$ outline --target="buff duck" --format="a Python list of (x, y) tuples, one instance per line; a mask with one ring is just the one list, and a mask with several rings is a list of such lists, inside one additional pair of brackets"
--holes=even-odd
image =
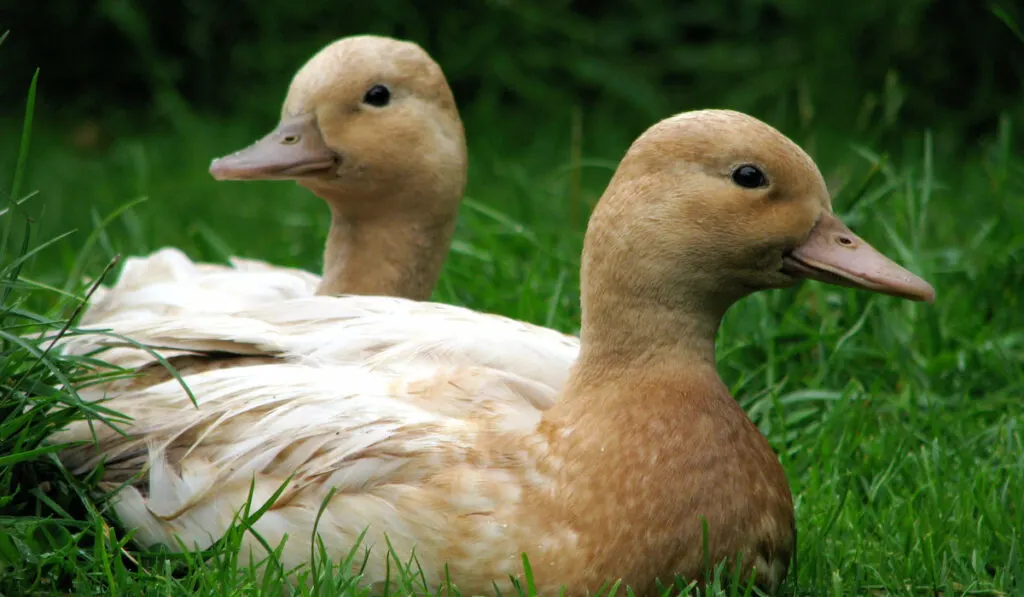
[(82, 324), (166, 314), (225, 313), (293, 297), (346, 294), (394, 296), (423, 300), (430, 296), (448, 251), (467, 177), (467, 153), (464, 131), (452, 92), (439, 65), (416, 43), (363, 34), (338, 40), (321, 49), (292, 78), (277, 127), (251, 146), (212, 161), (210, 172), (217, 180), (293, 180), (321, 198), (330, 208), (331, 224), (324, 253), (324, 276), (250, 259), (231, 258), (231, 265), (193, 263), (180, 249), (164, 248), (144, 257), (130, 257), (113, 287), (99, 288), (82, 316)]

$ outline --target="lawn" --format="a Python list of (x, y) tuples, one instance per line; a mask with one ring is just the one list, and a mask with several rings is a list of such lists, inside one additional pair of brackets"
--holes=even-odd
[[(733, 393), (772, 443), (784, 465), (794, 493), (799, 530), (798, 564), (785, 595), (1016, 595), (1024, 591), (1024, 309), (1024, 155), (1014, 153), (1015, 132), (1007, 120), (984, 140), (960, 151), (940, 149), (925, 130), (889, 131), (906, 139), (888, 154), (859, 145), (856, 139), (787, 130), (816, 157), (834, 193), (836, 209), (860, 236), (935, 284), (936, 303), (920, 304), (808, 282), (796, 289), (759, 293), (729, 312), (718, 341), (720, 371)], [(76, 302), (48, 287), (83, 294), (79, 274), (98, 275), (114, 255), (138, 254), (171, 244), (197, 259), (220, 261), (232, 254), (318, 271), (328, 221), (326, 206), (292, 183), (217, 183), (205, 172), (210, 159), (247, 144), (273, 123), (194, 116), (176, 128), (128, 128), (102, 135), (99, 144), (71, 143), (69, 127), (37, 120), (17, 196), (35, 195), (1, 217), (11, 232), (0, 265), (5, 276), (0, 415), (0, 594), (291, 595), (273, 574), (262, 580), (238, 570), (228, 542), (207, 554), (171, 558), (138, 551), (115, 521), (102, 517), (102, 502), (85, 497), (88, 481), (70, 480), (38, 442), (54, 424), (87, 414), (66, 395), (45, 389), (71, 367), (55, 355), (32, 356), (13, 341), (39, 312), (61, 324)], [(586, 217), (635, 131), (597, 117), (573, 118), (568, 110), (545, 126), (522, 120), (467, 119), (472, 174), (454, 246), (433, 299), (502, 314), (574, 333), (578, 331), (578, 263)], [(298, 594), (358, 594), (351, 577), (328, 567), (311, 572)], [(3, 172), (15, 172), (19, 135), (9, 134), (0, 147)], [(73, 229), (74, 233), (39, 250), (17, 272), (15, 256)], [(407, 594), (416, 581), (405, 577), (393, 592)], [(2, 130), (16, 132), (22, 122), (8, 118)], [(28, 221), (32, 238), (23, 246), (21, 232)], [(47, 413), (41, 406), (72, 404)]]

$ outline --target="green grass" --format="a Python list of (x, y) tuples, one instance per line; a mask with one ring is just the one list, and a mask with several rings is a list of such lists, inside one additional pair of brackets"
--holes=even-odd
[[(795, 496), (799, 531), (798, 567), (787, 594), (812, 595), (1015, 595), (1024, 593), (1024, 304), (1024, 156), (1013, 153), (1014, 132), (1006, 121), (984, 146), (971, 148), (969, 160), (936, 151), (924, 131), (907, 131), (907, 145), (889, 159), (840, 138), (793, 134), (816, 156), (834, 191), (836, 209), (862, 237), (933, 282), (939, 298), (929, 306), (812, 283), (749, 297), (728, 314), (719, 341), (720, 370), (736, 397), (768, 436), (784, 464)], [(273, 573), (262, 580), (237, 568), (230, 538), (209, 553), (171, 556), (136, 551), (126, 534), (101, 515), (103, 503), (86, 497), (89, 481), (70, 478), (39, 443), (50, 430), (76, 417), (93, 416), (71, 392), (54, 392), (50, 386), (87, 375), (80, 364), (11, 340), (33, 327), (59, 331), (77, 303), (54, 288), (82, 293), (78, 273), (98, 275), (116, 254), (139, 254), (166, 245), (178, 246), (197, 259), (220, 261), (232, 253), (317, 270), (327, 223), (326, 207), (293, 183), (216, 183), (205, 172), (211, 158), (246, 145), (271, 123), (220, 122), (196, 118), (186, 131), (120, 131), (104, 149), (75, 150), (62, 130), (39, 122), (14, 197), (38, 193), (0, 219), (9, 234), (0, 268), (3, 290), (0, 380), (0, 594), (291, 595)], [(467, 123), (473, 161), (470, 185), (453, 249), (434, 298), (574, 332), (578, 330), (578, 262), (586, 217), (630, 139), (640, 132), (568, 115), (544, 128), (509, 119), (496, 131), (481, 117)], [(298, 595), (362, 594), (340, 567), (320, 566), (307, 574)], [(0, 149), (0, 163), (13, 166), (21, 154), (12, 134)], [(395, 595), (418, 590), (414, 575), (396, 574)], [(16, 257), (70, 230), (75, 231), (20, 262)]]

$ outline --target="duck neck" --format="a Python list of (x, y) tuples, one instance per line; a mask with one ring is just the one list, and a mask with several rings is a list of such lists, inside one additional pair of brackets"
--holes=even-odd
[(316, 295), (333, 295), (346, 294), (394, 296), (418, 300), (429, 299), (438, 278), (454, 232), (455, 220), (451, 215), (389, 213), (351, 214), (336, 202), (328, 201), (332, 214), (332, 221), (325, 248), (323, 277), (316, 291)]
[[(586, 420), (613, 433), (627, 429), (615, 423), (625, 418), (641, 424), (651, 409), (663, 411), (661, 416), (674, 420), (706, 407), (728, 393), (718, 374), (715, 357), (715, 336), (723, 313), (682, 304), (666, 305), (636, 297), (618, 296), (612, 291), (582, 302), (583, 309), (580, 354), (572, 369), (561, 400), (549, 413), (555, 426), (576, 426), (579, 421)], [(654, 382), (659, 388), (657, 395), (638, 395), (638, 388)], [(695, 387), (711, 389), (696, 397), (691, 390)]]
[(714, 301), (688, 299), (667, 301), (625, 293), (619, 294), (613, 290), (602, 293), (593, 300), (583, 300), (580, 361), (577, 368), (580, 374), (586, 376), (614, 365), (618, 368), (635, 369), (659, 364), (670, 365), (679, 364), (691, 369), (698, 367), (715, 369), (715, 337), (725, 310), (713, 307)]

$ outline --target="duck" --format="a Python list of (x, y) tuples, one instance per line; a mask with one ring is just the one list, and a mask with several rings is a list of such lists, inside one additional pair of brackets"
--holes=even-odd
[[(167, 246), (148, 255), (127, 258), (117, 281), (111, 287), (95, 286), (78, 323), (85, 330), (109, 329), (127, 320), (141, 324), (167, 316), (194, 318), (213, 313), (232, 313), (303, 297), (340, 295), (398, 297), (422, 302), (431, 295), (450, 245), (468, 173), (466, 138), (456, 103), (442, 69), (423, 48), (413, 42), (374, 35), (358, 35), (339, 39), (321, 49), (300, 68), (291, 81), (276, 129), (248, 147), (213, 160), (208, 170), (217, 180), (293, 180), (321, 198), (330, 208), (331, 222), (324, 250), (324, 275), (233, 256), (228, 265), (194, 262), (181, 250)], [(133, 370), (188, 351), (145, 351), (134, 345), (110, 347), (109, 336), (91, 333), (64, 338), (57, 344), (68, 355), (99, 355), (106, 365)]]
[[(448, 579), (464, 594), (489, 594), (524, 578), (522, 555), (528, 557), (538, 595), (588, 595), (616, 580), (647, 596), (675, 576), (706, 582), (705, 562), (741, 566), (742, 577), (773, 593), (787, 576), (796, 541), (793, 499), (786, 476), (770, 444), (729, 393), (717, 370), (714, 338), (730, 306), (757, 291), (790, 287), (809, 279), (930, 303), (936, 295), (931, 284), (889, 259), (853, 232), (833, 213), (826, 185), (814, 161), (798, 145), (767, 123), (739, 111), (710, 109), (678, 113), (651, 126), (630, 145), (588, 221), (581, 261), (581, 328), (579, 352), (557, 392), (537, 391), (500, 367), (448, 359), (398, 357), (384, 364), (359, 356), (269, 360), (184, 374), (191, 396), (173, 379), (109, 397), (105, 406), (129, 417), (119, 428), (78, 422), (53, 436), (52, 441), (83, 441), (58, 453), (64, 464), (80, 475), (103, 463), (102, 488), (121, 488), (110, 504), (120, 520), (143, 546), (163, 545), (172, 550), (207, 547), (224, 535), (251, 495), (251, 511), (267, 510), (251, 527), (273, 548), (285, 570), (308, 563), (317, 536), (327, 556), (339, 562), (358, 545), (361, 583), (380, 588), (388, 579), (390, 550), (404, 563), (413, 555), (430, 588)], [(259, 559), (264, 544), (245, 533), (240, 547)], [(238, 344), (259, 345), (258, 332)], [(421, 329), (412, 332), (420, 346), (427, 342)]]
[(467, 179), (468, 161), (465, 135), (456, 102), (441, 67), (415, 42), (374, 35), (345, 36), (323, 47), (298, 70), (290, 83), (276, 128), (250, 146), (213, 160), (208, 171), (219, 181), (293, 180), (323, 200), (330, 209), (331, 222), (326, 242), (322, 276), (253, 259), (231, 258), (229, 264), (195, 263), (176, 247), (165, 247), (149, 255), (129, 258), (112, 287), (97, 287), (79, 322), (85, 326), (109, 320), (217, 312), (223, 313), (297, 297), (340, 294), (394, 296), (425, 301), (431, 294), (449, 249)]
[[(144, 257), (128, 257), (114, 286), (96, 287), (80, 318), (77, 332), (62, 338), (56, 344), (67, 356), (97, 355), (97, 370), (121, 369), (135, 377), (100, 385), (109, 391), (136, 387), (174, 375), (164, 365), (169, 359), (176, 373), (246, 362), (233, 358), (213, 363), (208, 356), (195, 357), (200, 334), (229, 356), (304, 352), (312, 336), (296, 332), (317, 329), (322, 354), (367, 356), (366, 345), (394, 347), (390, 354), (418, 352), (407, 343), (410, 320), (416, 328), (433, 327), (447, 329), (446, 349), (464, 361), (489, 362), (480, 341), (503, 340), (506, 351), (490, 357), (511, 367), (520, 362), (524, 382), (557, 391), (578, 351), (578, 339), (540, 326), (428, 301), (449, 248), (467, 176), (468, 162), (464, 130), (453, 95), (440, 66), (416, 43), (381, 36), (359, 35), (339, 39), (320, 50), (295, 74), (285, 99), (279, 124), (273, 131), (243, 150), (213, 160), (209, 171), (217, 180), (295, 180), (327, 203), (333, 216), (323, 253), (324, 275), (233, 256), (229, 265), (194, 262), (178, 248), (166, 247)], [(268, 340), (268, 326), (279, 326), (284, 343)], [(262, 334), (257, 348), (234, 341)], [(380, 325), (367, 325), (368, 318), (380, 319)], [(363, 336), (362, 330), (372, 330), (377, 336)]]

